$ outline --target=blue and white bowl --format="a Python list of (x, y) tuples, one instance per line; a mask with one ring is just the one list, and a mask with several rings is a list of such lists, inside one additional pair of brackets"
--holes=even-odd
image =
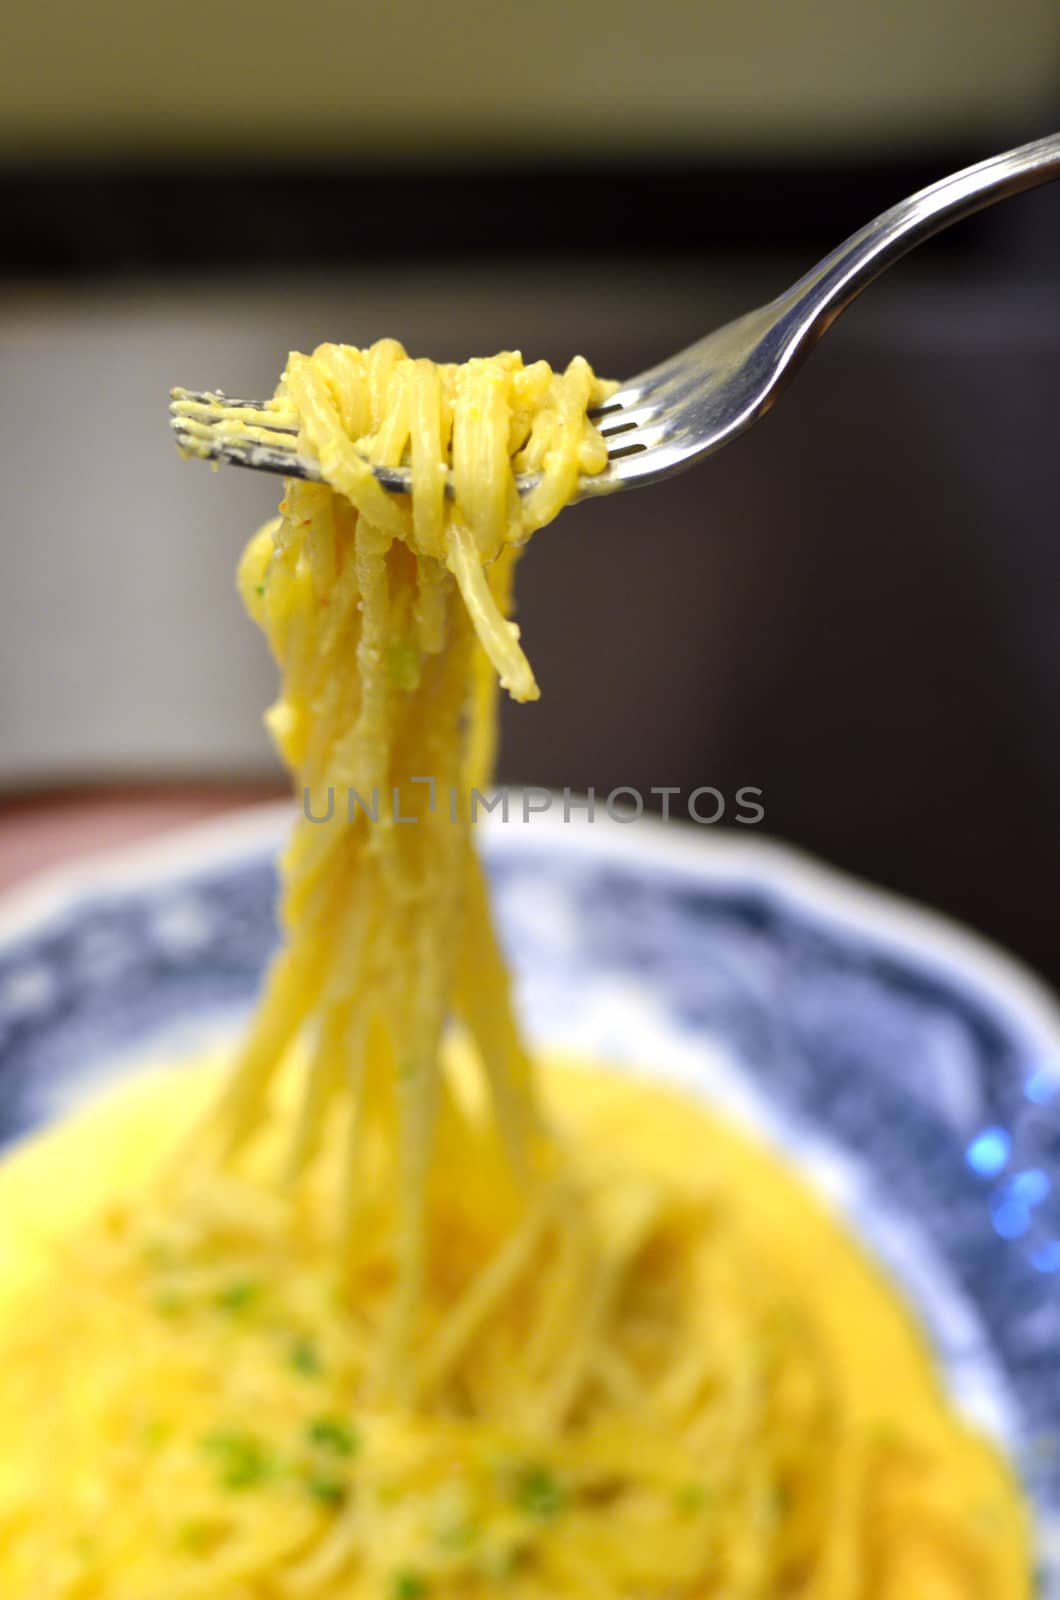
[[(896, 1278), (926, 1324), (957, 1402), (1015, 1455), (1038, 1510), (1042, 1600), (1060, 1600), (1060, 1014), (1049, 995), (1006, 957), (951, 924), (862, 887), (774, 844), (715, 837), (674, 823), (560, 822), (554, 813), (515, 823), (492, 818), (483, 835), (502, 928), (517, 973), (523, 1014), (533, 1039), (657, 1073), (752, 1123), (807, 1173)], [(226, 817), (110, 859), (53, 875), (0, 905), (0, 1144), (13, 1141), (144, 1058), (174, 1054), (239, 1026), (276, 938), (274, 855), (291, 815), (283, 806)]]

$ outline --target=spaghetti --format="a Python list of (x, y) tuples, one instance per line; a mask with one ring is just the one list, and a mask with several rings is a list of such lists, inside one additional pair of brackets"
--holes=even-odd
[[(200, 1110), (175, 1162), (101, 1183), (99, 1148), (160, 1150), (172, 1111), (188, 1093), (186, 1075), (153, 1083), (63, 1147), (74, 1168), (93, 1149), (99, 1202), (94, 1222), (62, 1228), (6, 1298), (17, 1311), (0, 1321), (0, 1592), (14, 1600), (402, 1600), (566, 1596), (589, 1600), (1014, 1600), (1027, 1594), (1023, 1514), (999, 1462), (944, 1409), (905, 1317), (824, 1219), (768, 1161), (659, 1093), (564, 1074), (551, 1111), (518, 1029), (467, 806), (439, 802), (489, 780), (497, 679), (519, 700), (538, 692), (510, 613), (517, 551), (607, 459), (589, 413), (608, 391), (578, 359), (562, 375), (513, 355), (438, 368), (387, 340), (363, 352), (332, 344), (291, 359), (274, 401), (225, 423), (259, 438), (293, 427), (327, 483), (287, 482), (279, 516), (251, 540), (240, 566), (240, 592), (280, 663), (282, 687), (267, 724), (306, 804), (283, 861), (282, 945), (233, 1068), (195, 1077)], [(35, 1207), (45, 1149), (7, 1177), (9, 1205)], [(371, 468), (409, 463), (412, 496), (389, 497)], [(830, 1309), (808, 1300), (802, 1281), (814, 1259), (828, 1268)], [(539, 477), (520, 499), (515, 473)]]

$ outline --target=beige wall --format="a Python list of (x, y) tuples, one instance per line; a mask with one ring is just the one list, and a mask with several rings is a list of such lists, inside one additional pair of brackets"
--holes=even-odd
[(928, 135), (974, 136), (1002, 126), (1043, 132), (1056, 108), (1060, 44), (1060, 4), (1055, 0), (541, 0), (517, 6), (498, 0), (406, 0), (406, 4), (348, 0), (49, 0), (8, 2), (0, 51), (0, 160), (28, 154), (92, 155), (98, 151), (264, 153), (271, 158), (345, 152), (364, 145), (437, 153), (446, 147), (563, 148), (575, 140), (594, 152), (641, 145), (704, 151), (776, 145), (900, 143)]

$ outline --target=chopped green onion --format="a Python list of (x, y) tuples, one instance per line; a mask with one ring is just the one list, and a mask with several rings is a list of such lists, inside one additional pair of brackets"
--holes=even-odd
[(551, 1470), (538, 1466), (532, 1466), (525, 1469), (517, 1480), (515, 1496), (517, 1507), (527, 1515), (546, 1520), (555, 1517), (565, 1509), (568, 1497), (565, 1489)]
[(323, 1369), (322, 1363), (317, 1346), (313, 1340), (305, 1336), (299, 1336), (293, 1343), (290, 1350), (289, 1363), (292, 1368), (304, 1376), (312, 1377), (319, 1376)]
[(677, 1509), (681, 1512), (690, 1515), (702, 1510), (707, 1502), (707, 1491), (704, 1485), (692, 1480), (681, 1485), (676, 1489), (674, 1498)]
[(344, 1504), (348, 1495), (348, 1485), (340, 1480), (322, 1475), (313, 1475), (306, 1480), (306, 1487), (311, 1496), (321, 1504), (336, 1509)]
[(422, 1600), (428, 1591), (427, 1582), (421, 1574), (413, 1569), (402, 1569), (394, 1574), (390, 1587), (390, 1600)]
[(232, 1491), (241, 1491), (259, 1486), (272, 1476), (274, 1469), (272, 1456), (262, 1442), (249, 1433), (229, 1432), (216, 1432), (202, 1439), (202, 1446), (216, 1461), (221, 1486)]
[(249, 1310), (260, 1300), (263, 1290), (262, 1285), (259, 1281), (251, 1279), (237, 1279), (220, 1291), (215, 1298), (215, 1304), (219, 1309), (235, 1314), (240, 1314)]
[(355, 1453), (359, 1442), (353, 1427), (338, 1417), (319, 1417), (310, 1422), (306, 1431), (307, 1437), (314, 1446), (347, 1457)]

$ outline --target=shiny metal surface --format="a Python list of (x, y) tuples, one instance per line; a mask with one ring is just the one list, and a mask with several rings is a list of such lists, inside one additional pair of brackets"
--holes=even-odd
[(694, 464), (739, 436), (772, 407), (814, 345), (866, 287), (915, 246), (955, 222), (1016, 193), (1060, 177), (1060, 134), (1054, 134), (960, 171), (906, 199), (868, 223), (776, 299), (722, 327), (660, 365), (626, 383), (610, 400), (603, 429), (608, 435), (612, 463), (599, 480), (584, 481), (583, 495), (654, 482)]
[[(1053, 134), (959, 171), (898, 203), (851, 236), (780, 296), (720, 328), (656, 366), (627, 381), (596, 415), (609, 447), (609, 465), (599, 476), (581, 479), (578, 501), (665, 479), (724, 447), (771, 409), (817, 341), (870, 283), (923, 241), (956, 222), (1003, 199), (1060, 177), (1060, 134)], [(286, 476), (320, 479), (318, 464), (297, 453), (295, 433), (277, 429), (268, 444), (210, 437), (201, 426), (192, 434), (180, 407), (188, 399), (213, 405), (219, 425), (226, 405), (243, 407), (262, 403), (227, 400), (218, 392), (206, 394), (175, 391), (170, 419), (179, 447), (192, 454)], [(411, 475), (408, 469), (376, 467), (375, 475), (389, 491), (409, 492)], [(516, 480), (524, 493), (538, 480), (529, 474)]]

